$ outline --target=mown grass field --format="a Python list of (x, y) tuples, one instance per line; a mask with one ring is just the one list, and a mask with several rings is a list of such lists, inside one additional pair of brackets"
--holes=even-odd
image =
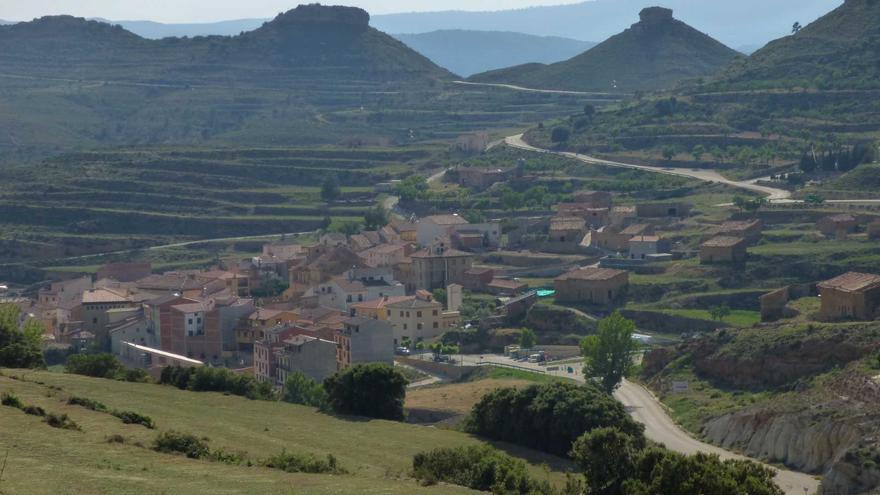
[[(53, 494), (193, 494), (212, 493), (235, 494), (430, 494), (468, 493), (466, 489), (445, 485), (422, 487), (408, 476), (414, 454), (431, 448), (478, 444), (480, 440), (455, 431), (386, 421), (336, 418), (305, 407), (276, 402), (255, 401), (214, 393), (194, 393), (160, 385), (126, 383), (57, 373), (4, 370), (0, 382), (0, 392), (14, 392), (26, 404), (38, 405), (50, 412), (66, 413), (82, 427), (83, 432), (53, 429), (37, 418), (8, 407), (0, 407), (0, 457), (10, 453), (0, 487), (4, 493)], [(211, 448), (238, 451), (253, 461), (285, 450), (324, 456), (332, 453), (350, 474), (340, 475), (289, 474), (264, 468), (231, 465), (156, 453), (148, 447), (159, 432), (172, 429), (209, 438)], [(123, 424), (113, 416), (65, 404), (68, 397), (74, 395), (101, 401), (110, 408), (129, 410), (153, 417), (158, 430)], [(562, 481), (562, 474), (548, 474), (538, 465), (559, 460), (528, 451), (501, 446), (515, 455), (532, 460), (535, 474)], [(123, 444), (109, 444), (106, 437), (119, 434), (126, 438)], [(10, 375), (23, 375), (23, 380), (11, 380)]]

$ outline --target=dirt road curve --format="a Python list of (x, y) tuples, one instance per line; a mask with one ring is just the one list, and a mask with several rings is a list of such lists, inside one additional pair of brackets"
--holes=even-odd
[[(719, 455), (723, 459), (748, 459), (745, 457), (696, 440), (676, 425), (666, 413), (664, 408), (650, 391), (641, 386), (625, 380), (620, 388), (615, 392), (615, 396), (627, 409), (635, 420), (645, 425), (646, 436), (652, 440), (665, 444), (669, 449), (686, 454), (692, 454), (702, 452)], [(789, 495), (809, 495), (817, 493), (819, 481), (807, 474), (786, 470), (774, 469), (776, 473), (775, 482)]]
[[(700, 441), (692, 437), (677, 425), (668, 415), (664, 406), (651, 392), (640, 385), (625, 380), (615, 393), (615, 398), (621, 402), (634, 419), (645, 426), (645, 434), (649, 439), (663, 444), (671, 450), (689, 455), (699, 452), (719, 455), (723, 459), (749, 459), (740, 455)], [(819, 481), (810, 475), (798, 472), (773, 468), (776, 473), (775, 482), (788, 495), (815, 495), (819, 486)], [(545, 371), (542, 364), (514, 361), (504, 356), (488, 355), (462, 355), (457, 357), (466, 365), (482, 365), (495, 363), (501, 365)], [(563, 372), (562, 376), (580, 382), (584, 381), (583, 374), (568, 375)]]

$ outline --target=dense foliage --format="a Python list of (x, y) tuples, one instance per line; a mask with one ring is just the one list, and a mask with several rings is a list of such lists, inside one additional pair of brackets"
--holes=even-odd
[(163, 453), (171, 453), (182, 454), (189, 458), (196, 459), (204, 458), (210, 454), (210, 450), (206, 442), (191, 434), (182, 433), (173, 430), (160, 433), (153, 442), (153, 450)]
[(618, 311), (610, 316), (600, 321), (597, 334), (585, 337), (581, 343), (581, 349), (585, 359), (584, 375), (599, 379), (602, 388), (609, 394), (619, 385), (627, 373), (633, 367), (633, 355), (639, 346), (633, 338), (636, 323), (623, 317)]
[(260, 465), (270, 468), (279, 469), (291, 473), (313, 473), (342, 474), (346, 471), (339, 466), (336, 457), (329, 453), (326, 458), (322, 459), (312, 454), (302, 454), (283, 451), (281, 453), (270, 457), (262, 461)]
[(417, 454), (413, 460), (413, 476), (425, 484), (434, 484), (440, 482), (450, 483), (497, 495), (555, 495), (555, 490), (545, 481), (537, 481), (529, 474), (525, 463), (500, 452), (490, 446), (469, 446), (452, 448), (440, 448)]
[(355, 415), (381, 419), (400, 420), (404, 418), (404, 403), (407, 381), (405, 377), (388, 364), (372, 363), (373, 364), (356, 365), (340, 371), (324, 380), (324, 384), (330, 409), (338, 414)]
[(502, 388), (485, 395), (473, 408), (465, 424), (466, 431), (495, 440), (506, 441), (561, 456), (567, 456), (573, 442), (583, 434), (597, 428), (615, 427), (641, 440), (643, 427), (634, 421), (619, 402), (592, 384), (578, 385), (571, 383), (554, 383), (535, 385), (522, 389)]
[(160, 384), (172, 385), (182, 389), (200, 392), (222, 392), (258, 400), (275, 400), (275, 394), (270, 383), (256, 380), (253, 376), (234, 372), (226, 368), (196, 367), (185, 368), (185, 367), (174, 366), (164, 368), (160, 376)]
[(692, 456), (687, 456), (658, 447), (644, 448), (642, 442), (614, 428), (605, 428), (592, 431), (579, 438), (572, 448), (572, 456), (583, 471), (588, 495), (641, 495), (695, 493), (719, 495), (781, 495), (783, 491), (772, 482), (775, 474), (771, 469), (753, 462), (737, 460), (723, 461), (717, 456), (700, 453)]
[(10, 304), (0, 305), (0, 367), (21, 368), (34, 368), (43, 367), (44, 363), (41, 351), (42, 340), (44, 328), (37, 320), (29, 319), (21, 324), (21, 312), (17, 305)]
[(321, 409), (327, 406), (327, 395), (322, 384), (316, 382), (299, 371), (289, 374), (284, 384), (282, 400), (286, 402), (314, 407)]

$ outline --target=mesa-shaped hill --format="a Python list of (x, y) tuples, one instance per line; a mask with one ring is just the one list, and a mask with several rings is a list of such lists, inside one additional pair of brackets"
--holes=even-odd
[(772, 42), (740, 64), (735, 64), (724, 75), (722, 82), (785, 88), (797, 86), (810, 86), (857, 89), (878, 87), (880, 74), (880, 2), (873, 0), (846, 0), (842, 5), (794, 34)]
[(640, 21), (621, 33), (612, 37), (589, 50), (569, 60), (549, 65), (531, 64), (478, 74), (470, 79), (475, 82), (507, 83), (542, 89), (611, 92), (626, 92), (667, 89), (684, 80), (713, 74), (733, 61), (739, 54), (721, 43), (674, 18), (672, 10), (659, 7), (651, 7), (640, 11)]
[(368, 12), (358, 8), (314, 5), (302, 5), (277, 17), (256, 30), (231, 37), (220, 36), (147, 40), (116, 26), (69, 16), (52, 16), (0, 28), (0, 64), (8, 73), (62, 78), (67, 77), (94, 80), (195, 84), (221, 81), (252, 82), (262, 85), (295, 81), (346, 79), (389, 83), (450, 77), (449, 73), (395, 39), (370, 27)]

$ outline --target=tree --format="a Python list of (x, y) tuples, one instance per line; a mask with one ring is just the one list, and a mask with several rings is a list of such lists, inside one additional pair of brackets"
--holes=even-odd
[(341, 191), (338, 180), (335, 175), (330, 175), (323, 181), (321, 189), (321, 198), (326, 202), (332, 202), (338, 199), (341, 195)]
[(375, 230), (387, 224), (389, 219), (389, 213), (381, 203), (375, 207), (367, 211), (364, 216), (365, 225), (368, 230)]
[(624, 318), (619, 312), (615, 312), (611, 315), (600, 321), (597, 334), (586, 337), (581, 341), (581, 348), (585, 361), (584, 373), (588, 376), (600, 379), (601, 388), (610, 394), (620, 383), (633, 366), (633, 353), (638, 350), (638, 346), (633, 337), (635, 326), (634, 322)]
[(802, 28), (801, 24), (800, 23), (796, 21), (793, 25), (792, 28), (792, 34), (797, 34)]
[(596, 109), (594, 105), (588, 103), (584, 106), (583, 110), (583, 114), (588, 117), (591, 118), (595, 115), (596, 111)]
[(405, 377), (391, 366), (383, 363), (360, 364), (340, 371), (324, 380), (324, 388), (327, 394), (329, 408), (339, 414), (363, 416), (380, 419), (404, 420), (404, 403), (407, 381)]
[(799, 164), (799, 168), (805, 173), (810, 174), (814, 172), (817, 168), (817, 164), (815, 158), (809, 152), (804, 152), (800, 160)]
[(0, 367), (23, 368), (40, 368), (45, 366), (42, 355), (42, 338), (45, 331), (43, 327), (38, 321), (30, 319), (21, 324), (21, 311), (18, 306), (11, 304), (0, 305)]
[(695, 161), (701, 161), (703, 157), (706, 153), (706, 150), (704, 146), (699, 144), (694, 146), (691, 153)]
[(82, 354), (73, 355), (68, 358), (66, 365), (66, 372), (69, 373), (101, 378), (115, 378), (119, 372), (124, 368), (121, 363), (113, 354), (103, 353), (90, 355)]
[(809, 194), (805, 196), (804, 201), (806, 204), (813, 205), (820, 205), (824, 203), (825, 199), (819, 195), (813, 194)]
[(411, 175), (402, 180), (396, 187), (396, 191), (401, 200), (408, 201), (412, 201), (422, 199), (426, 193), (428, 188), (428, 185), (425, 178), (419, 175)]
[(537, 341), (537, 337), (534, 331), (528, 328), (524, 328), (520, 330), (519, 344), (522, 349), (532, 349), (536, 345)]
[(731, 314), (731, 309), (726, 305), (722, 305), (711, 308), (709, 312), (713, 320), (722, 321)]
[(553, 129), (551, 133), (551, 141), (555, 143), (562, 143), (568, 141), (570, 137), (570, 130), (566, 127), (558, 126)]
[(676, 151), (674, 147), (670, 146), (667, 145), (662, 148), (661, 152), (663, 159), (667, 161), (671, 161), (675, 156), (676, 155)]
[(322, 385), (316, 382), (301, 372), (294, 372), (289, 374), (284, 384), (283, 395), (283, 400), (290, 403), (304, 405), (319, 408), (325, 408), (327, 401), (327, 395)]
[(446, 289), (439, 288), (432, 290), (432, 296), (434, 300), (440, 303), (445, 307), (449, 306), (448, 305), (448, 295)]
[(589, 490), (589, 495), (621, 495), (624, 482), (633, 476), (640, 452), (645, 446), (644, 441), (623, 432), (616, 428), (605, 427), (586, 432), (573, 443), (571, 454), (577, 464), (583, 471)]
[(733, 205), (737, 207), (742, 212), (745, 208), (746, 204), (748, 200), (741, 196), (736, 195), (733, 199)]

